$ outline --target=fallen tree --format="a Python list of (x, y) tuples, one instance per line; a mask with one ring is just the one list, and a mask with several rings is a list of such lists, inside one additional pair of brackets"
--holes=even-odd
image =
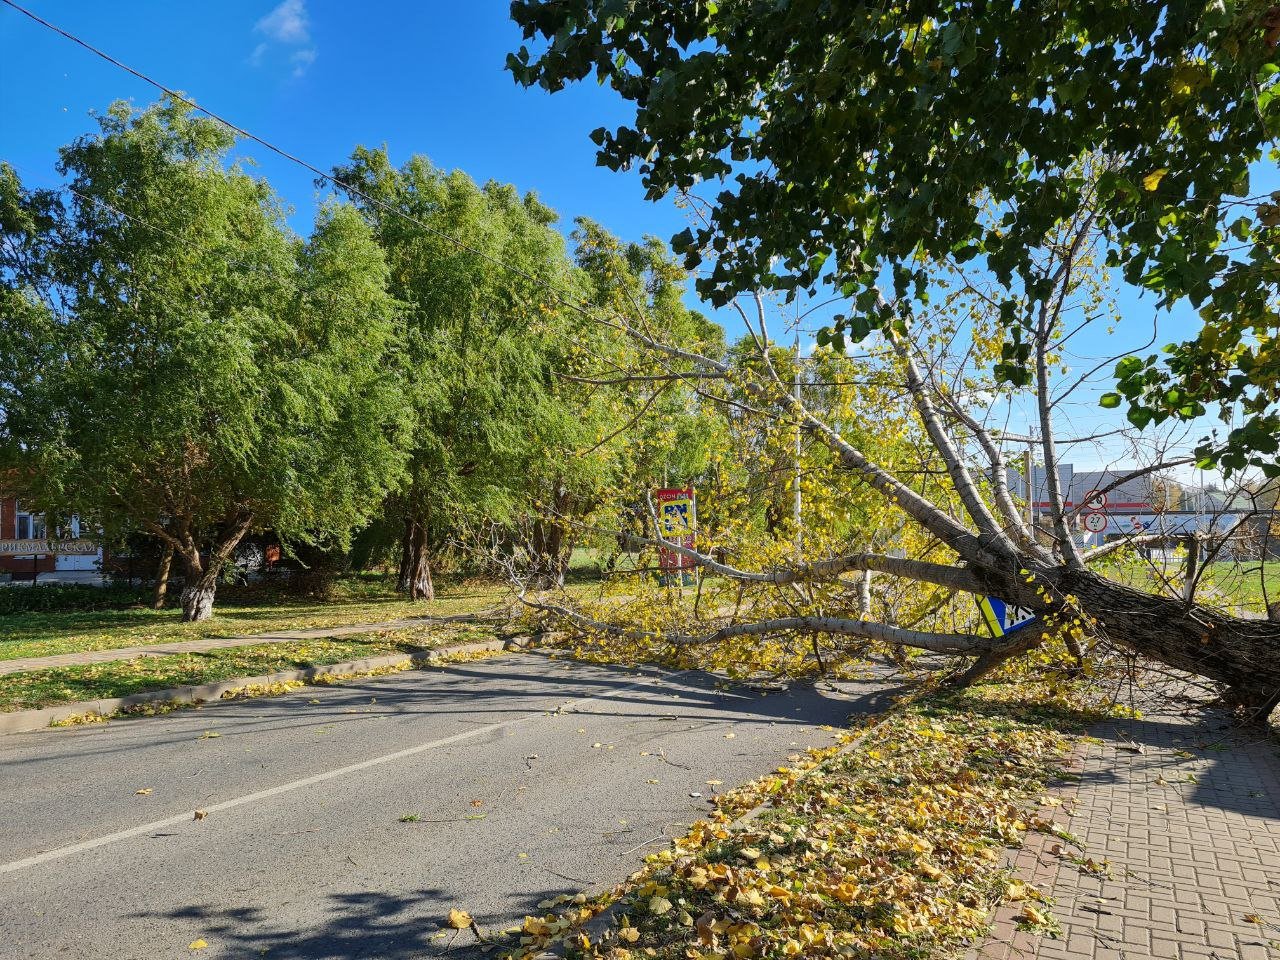
[[(602, 166), (636, 169), (652, 200), (676, 193), (693, 222), (671, 242), (700, 273), (697, 289), (717, 306), (755, 302), (755, 364), (735, 366), (668, 343), (624, 317), (604, 317), (672, 368), (720, 379), (719, 395), (703, 380), (699, 394), (749, 409), (828, 448), (844, 476), (826, 481), (848, 491), (872, 491), (920, 533), (892, 584), (930, 583), (943, 593), (910, 619), (866, 617), (866, 603), (829, 566), (887, 568), (895, 557), (865, 550), (858, 535), (830, 556), (728, 565), (723, 544), (709, 543), (690, 559), (744, 589), (778, 585), (770, 600), (694, 630), (677, 618), (626, 628), (679, 643), (726, 644), (762, 631), (867, 638), (974, 657), (970, 680), (1025, 647), (1059, 640), (1078, 658), (1090, 637), (1120, 644), (1175, 668), (1219, 681), (1243, 717), (1262, 718), (1280, 698), (1280, 625), (1236, 617), (1205, 603), (1196, 589), (1144, 591), (1098, 572), (1117, 550), (1088, 553), (1074, 539), (1079, 512), (1057, 483), (1061, 446), (1053, 423), (1064, 399), (1101, 370), (1114, 368), (1116, 390), (1092, 399), (1091, 407), (1121, 408), (1138, 430), (1194, 419), (1217, 407), (1227, 435), (1146, 442), (1153, 455), (1130, 478), (1156, 474), (1188, 458), (1168, 453), (1178, 445), (1238, 476), (1248, 464), (1276, 473), (1275, 254), (1280, 194), (1263, 195), (1250, 170), (1274, 140), (1280, 20), (1271, 4), (1038, 8), (937, 3), (908, 7), (848, 3), (718, 4), (642, 0), (622, 7), (604, 0), (520, 0), (511, 10), (528, 43), (507, 59), (515, 80), (554, 92), (593, 73), (635, 111), (621, 126), (592, 133)], [(886, 459), (874, 435), (861, 442), (778, 367), (758, 289), (794, 300), (830, 294), (840, 304), (816, 339), (838, 353), (882, 335), (920, 433), (917, 462)], [(1115, 287), (1086, 268), (1117, 267), (1130, 288), (1196, 311), (1204, 327), (1160, 354), (1127, 345), (1064, 386), (1066, 343), (1108, 311), (1098, 296)], [(950, 594), (998, 597), (1035, 613), (1038, 635), (990, 636), (961, 615)], [(1009, 486), (1009, 451), (1031, 441), (1047, 478), (1042, 524), (1029, 523)], [(992, 428), (992, 401), (1006, 391), (1028, 391), (1020, 438)], [(969, 297), (958, 325), (938, 333), (930, 304), (948, 285)], [(941, 356), (956, 341), (963, 364), (989, 371), (975, 380)]]
[[(753, 345), (751, 363), (733, 364), (666, 342), (619, 315), (599, 319), (630, 336), (673, 381), (695, 377), (700, 396), (766, 418), (777, 431), (798, 431), (833, 454), (833, 470), (822, 482), (873, 495), (919, 533), (913, 556), (865, 550), (865, 530), (850, 535), (843, 551), (782, 557), (757, 565), (735, 562), (712, 535), (691, 546), (664, 538), (651, 503), (651, 532), (627, 534), (633, 546), (683, 556), (714, 578), (706, 615), (690, 615), (676, 603), (656, 619), (615, 604), (604, 614), (543, 597), (526, 601), (590, 634), (706, 650), (752, 638), (786, 637), (811, 647), (817, 659), (861, 657), (871, 644), (971, 658), (958, 680), (972, 683), (1012, 658), (1051, 642), (1061, 644), (1078, 663), (1098, 644), (1116, 644), (1176, 669), (1216, 681), (1242, 720), (1268, 716), (1280, 697), (1280, 623), (1243, 618), (1197, 599), (1196, 589), (1149, 591), (1118, 581), (1095, 568), (1168, 533), (1136, 534), (1089, 551), (1078, 540), (1080, 509), (1059, 486), (1060, 445), (1053, 414), (1097, 369), (1064, 379), (1062, 354), (1106, 298), (1089, 269), (1099, 241), (1092, 218), (1084, 215), (1067, 226), (1047, 249), (1046, 270), (1055, 288), (1031, 325), (1032, 383), (1020, 396), (1031, 403), (1037, 461), (1044, 466), (1046, 508), (1032, 524), (1011, 487), (1010, 451), (1030, 438), (992, 429), (994, 382), (980, 372), (994, 341), (983, 333), (982, 291), (970, 277), (935, 311), (913, 315), (902, 302), (881, 301), (877, 309), (895, 313), (895, 320), (872, 364), (899, 383), (922, 449), (918, 461), (885, 464), (868, 444), (850, 440), (850, 429), (815, 409), (791, 373), (779, 369), (782, 353), (768, 336), (766, 297), (754, 296), (755, 316), (742, 312)], [(916, 583), (931, 589), (938, 602), (913, 624), (875, 618), (858, 596), (871, 573), (880, 578), (883, 595)], [(1032, 627), (998, 636), (986, 629), (974, 603), (958, 599), (995, 597), (1035, 614)], [(1107, 490), (1186, 462), (1168, 451), (1181, 439), (1148, 437), (1148, 461), (1114, 477)], [(742, 604), (743, 591), (757, 591), (759, 602)]]

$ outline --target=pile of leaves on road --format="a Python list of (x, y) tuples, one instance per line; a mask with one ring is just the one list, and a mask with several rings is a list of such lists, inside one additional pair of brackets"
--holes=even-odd
[(511, 957), (531, 957), (557, 941), (569, 957), (701, 960), (803, 957), (912, 958), (941, 955), (985, 935), (992, 908), (1004, 897), (1026, 901), (1025, 918), (1032, 923), (1052, 923), (1032, 887), (1013, 878), (1005, 866), (1004, 849), (1020, 845), (1028, 829), (1052, 829), (1049, 821), (1030, 813), (1072, 750), (1083, 724), (1098, 715), (1045, 685), (996, 685), (901, 705), (846, 736), (844, 745), (794, 756), (788, 767), (720, 797), (716, 812), (666, 850), (648, 857), (644, 868), (608, 896), (587, 902), (582, 896), (543, 903), (546, 913), (526, 918)]

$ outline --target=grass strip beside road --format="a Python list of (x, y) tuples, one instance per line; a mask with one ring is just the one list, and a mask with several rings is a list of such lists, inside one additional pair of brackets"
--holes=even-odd
[[(332, 599), (325, 601), (293, 600), (269, 597), (251, 601), (218, 601), (212, 620), (198, 623), (182, 623), (180, 610), (173, 608), (156, 611), (140, 605), (124, 609), (89, 611), (43, 611), (5, 615), (0, 621), (0, 660), (159, 644), (212, 637), (246, 636), (259, 633), (385, 622), (404, 618), (474, 613), (500, 606), (510, 600), (509, 588), (501, 584), (468, 582), (447, 585), (431, 603), (407, 601), (383, 581), (359, 580), (343, 581)], [(31, 589), (26, 587), (4, 587), (0, 589)]]
[(412, 656), (431, 646), (493, 639), (492, 632), (472, 630), (444, 630), (436, 628), (429, 634), (421, 628), (343, 637), (239, 646), (207, 651), (28, 672), (0, 677), (0, 712), (41, 708), (88, 700), (128, 696), (132, 694), (334, 664), (399, 653)]
[[(553, 942), (561, 942), (571, 957), (691, 960), (810, 957), (904, 960), (949, 955), (986, 934), (991, 911), (1002, 898), (1020, 900), (1025, 924), (1052, 933), (1053, 920), (1038, 891), (1012, 877), (1004, 866), (1006, 848), (1019, 846), (1028, 830), (1054, 831), (1054, 800), (1044, 792), (1074, 747), (1086, 723), (1102, 715), (1062, 699), (1044, 686), (993, 686), (900, 706), (873, 720), (874, 733), (842, 753), (840, 747), (795, 756), (776, 773), (722, 795), (715, 816), (699, 823), (667, 850), (648, 856), (644, 868), (610, 895), (590, 903), (563, 897), (539, 905), (546, 912), (526, 919), (508, 955), (530, 958)], [(619, 921), (594, 942), (583, 933), (583, 923), (610, 901)], [(765, 804), (762, 815), (739, 820), (745, 812)]]

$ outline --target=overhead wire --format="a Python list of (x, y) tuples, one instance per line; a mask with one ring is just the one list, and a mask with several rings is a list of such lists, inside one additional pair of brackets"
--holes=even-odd
[(257, 144), (280, 157), (301, 167), (320, 179), (378, 209), (412, 224), (465, 252), (544, 289), (560, 304), (596, 322), (603, 319), (588, 308), (603, 309), (585, 298), (580, 299), (543, 278), (492, 255), (465, 242), (390, 203), (370, 194), (226, 118), (183, 94), (113, 56), (91, 43), (42, 17), (13, 0), (0, 0), (4, 5), (181, 103), (205, 115), (240, 137)]
[(550, 293), (560, 304), (593, 320), (600, 320), (581, 302), (545, 279), (491, 255), (368, 193), (218, 114), (143, 72), (123, 62), (83, 39), (41, 17), (13, 0), (0, 0), (5, 5), (174, 99), (203, 114), (244, 139), (256, 143), (274, 154), (307, 170), (319, 179), (384, 212), (398, 217), (453, 245), (458, 249), (535, 284)]

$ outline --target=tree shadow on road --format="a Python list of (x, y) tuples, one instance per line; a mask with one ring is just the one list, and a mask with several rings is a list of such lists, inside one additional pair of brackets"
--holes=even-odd
[(217, 958), (285, 960), (415, 960), (431, 957), (465, 960), (490, 959), (519, 944), (519, 934), (502, 935), (502, 930), (518, 927), (525, 915), (543, 913), (536, 904), (559, 895), (580, 892), (569, 887), (555, 887), (517, 898), (507, 898), (501, 917), (476, 916), (485, 940), (480, 942), (471, 930), (456, 930), (446, 925), (449, 909), (467, 906), (439, 888), (424, 888), (396, 894), (374, 891), (327, 894), (323, 902), (324, 919), (308, 929), (291, 929), (273, 920), (265, 908), (248, 906), (234, 908), (191, 906), (165, 912), (140, 912), (133, 915), (139, 918), (180, 923), (183, 929), (205, 940)]
[(428, 668), (330, 686), (310, 686), (281, 696), (207, 703), (198, 711), (178, 711), (163, 717), (121, 718), (106, 726), (22, 735), (42, 739), (47, 748), (23, 757), (5, 757), (5, 767), (81, 756), (89, 738), (96, 756), (188, 743), (192, 726), (249, 736), (257, 729), (297, 733), (307, 728), (362, 723), (376, 716), (402, 721), (417, 716), (505, 719), (525, 711), (533, 715), (556, 711), (561, 704), (548, 704), (547, 696), (564, 697), (562, 702), (591, 700), (585, 707), (572, 706), (573, 711), (598, 716), (624, 716), (635, 720), (714, 712), (725, 719), (763, 719), (780, 724), (844, 726), (851, 716), (880, 713), (908, 688), (885, 680), (841, 684), (834, 690), (810, 681), (797, 681), (781, 692), (760, 693), (745, 686), (727, 685), (723, 676), (701, 671), (674, 673), (554, 660), (555, 667), (569, 667), (564, 673), (548, 671), (544, 657), (532, 662), (536, 669), (521, 669), (508, 657), (478, 665), (460, 664)]

